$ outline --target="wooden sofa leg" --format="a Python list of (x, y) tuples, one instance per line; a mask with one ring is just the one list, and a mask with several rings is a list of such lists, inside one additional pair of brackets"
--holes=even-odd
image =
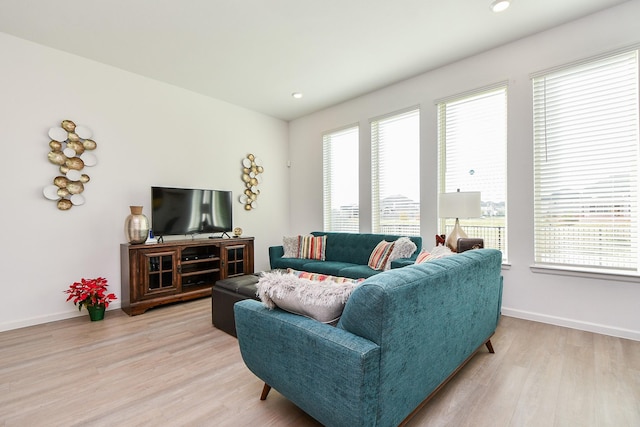
[(266, 400), (267, 396), (269, 393), (272, 387), (265, 383), (263, 389), (262, 393), (260, 397), (260, 400)]
[(487, 340), (487, 342), (485, 344), (490, 354), (491, 353), (495, 353), (494, 349), (493, 348), (492, 344), (490, 340)]

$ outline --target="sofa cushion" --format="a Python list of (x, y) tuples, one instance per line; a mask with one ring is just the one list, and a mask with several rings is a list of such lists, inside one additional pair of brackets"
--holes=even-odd
[(325, 261), (326, 240), (326, 236), (299, 236), (298, 243), (298, 257), (300, 258), (320, 260)]
[(295, 314), (302, 315), (325, 323), (334, 325), (339, 320), (347, 300), (352, 291), (359, 285), (359, 281), (347, 281), (338, 283), (331, 280), (317, 281), (301, 278), (296, 275), (275, 271), (265, 273), (261, 276), (257, 285), (257, 294), (265, 306), (271, 309), (277, 307)]
[(303, 264), (302, 268), (298, 269), (305, 271), (340, 276), (339, 271), (346, 267), (352, 266), (353, 264), (344, 262), (334, 261), (328, 261), (306, 260), (307, 262)]
[(396, 242), (388, 242), (382, 239), (372, 251), (368, 261), (368, 266), (375, 270), (383, 270), (387, 263)]
[[(271, 260), (271, 269), (282, 269), (291, 268), (299, 270), (303, 270), (308, 271), (303, 266), (311, 261), (309, 259), (291, 258), (286, 258), (282, 257), (280, 258), (275, 258)], [(315, 262), (321, 263), (321, 261), (312, 261)]]
[(354, 278), (367, 278), (379, 273), (381, 272), (372, 269), (366, 265), (360, 265), (353, 264), (343, 267), (336, 273), (340, 276)]

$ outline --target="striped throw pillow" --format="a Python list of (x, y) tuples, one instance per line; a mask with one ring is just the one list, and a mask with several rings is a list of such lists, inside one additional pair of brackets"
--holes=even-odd
[(395, 242), (388, 242), (383, 240), (376, 246), (369, 257), (368, 266), (375, 270), (383, 270), (393, 249)]
[(431, 259), (431, 255), (430, 252), (425, 251), (421, 251), (423, 252), (419, 253), (416, 259), (415, 264), (419, 264), (423, 262), (429, 261)]
[(427, 251), (422, 251), (417, 257), (415, 264), (419, 264), (442, 258), (448, 256), (455, 255), (448, 247), (444, 246), (439, 246), (434, 248), (431, 252)]
[(298, 258), (302, 258), (320, 260), (325, 260), (326, 236), (299, 236), (298, 254)]
[(295, 269), (288, 268), (286, 273), (295, 275), (295, 276), (313, 281), (324, 281), (328, 280), (337, 283), (359, 283), (365, 280), (364, 278), (355, 279), (337, 276), (334, 276), (325, 274), (294, 270)]

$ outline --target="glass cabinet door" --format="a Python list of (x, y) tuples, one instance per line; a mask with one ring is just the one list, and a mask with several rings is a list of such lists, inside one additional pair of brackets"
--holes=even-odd
[(245, 263), (246, 249), (245, 245), (229, 245), (224, 247), (225, 260), (225, 264), (224, 266), (226, 274), (226, 277), (230, 277), (237, 276), (245, 274)]
[(177, 251), (155, 252), (141, 252), (142, 282), (144, 283), (143, 296), (154, 296), (160, 293), (172, 293), (178, 290), (178, 285), (176, 267)]

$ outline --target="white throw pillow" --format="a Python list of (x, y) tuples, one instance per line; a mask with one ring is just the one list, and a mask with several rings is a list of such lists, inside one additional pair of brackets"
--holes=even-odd
[(416, 244), (408, 237), (399, 237), (395, 242), (395, 244), (386, 264), (384, 270), (389, 270), (391, 267), (391, 262), (397, 259), (408, 258), (412, 256), (417, 249)]
[(283, 257), (288, 258), (297, 258), (299, 250), (299, 236), (283, 236), (283, 243), (284, 253)]
[(289, 312), (315, 319), (323, 323), (335, 325), (339, 319), (349, 296), (359, 283), (348, 282), (338, 283), (331, 281), (314, 281), (278, 271), (273, 271), (262, 274), (257, 285), (257, 294), (265, 306), (271, 309), (278, 307)]

